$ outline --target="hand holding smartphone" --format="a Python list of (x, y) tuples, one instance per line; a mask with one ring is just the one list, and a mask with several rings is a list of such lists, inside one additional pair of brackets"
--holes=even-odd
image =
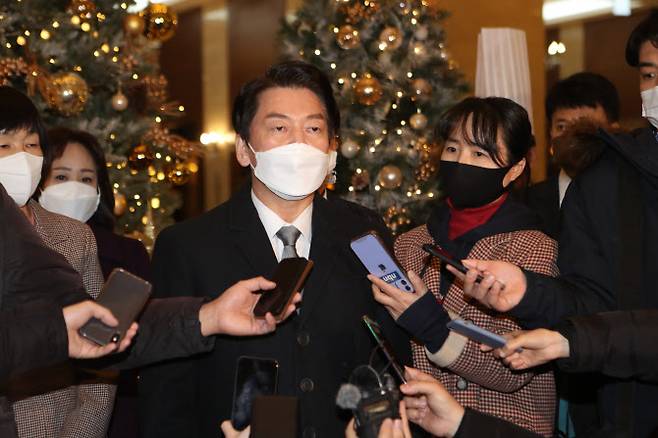
[(405, 292), (414, 292), (413, 286), (392, 254), (388, 251), (379, 235), (374, 231), (370, 231), (364, 235), (353, 239), (350, 245), (352, 250), (367, 269), (369, 273), (375, 276)]
[(232, 409), (231, 422), (235, 430), (242, 430), (251, 424), (254, 401), (258, 396), (265, 396), (274, 395), (277, 390), (278, 368), (278, 362), (272, 359), (242, 356), (238, 358), (235, 377)]
[(118, 343), (123, 339), (127, 330), (135, 320), (145, 305), (151, 293), (152, 287), (150, 283), (122, 269), (118, 268), (113, 270), (103, 288), (96, 302), (110, 310), (119, 322), (118, 327), (110, 327), (94, 317), (77, 331), (81, 336), (103, 347), (111, 342)]
[(254, 309), (254, 315), (263, 319), (268, 312), (272, 314), (277, 322), (280, 322), (283, 318), (296, 293), (301, 291), (314, 263), (304, 258), (299, 257), (297, 258), (290, 258), (281, 260), (270, 280), (277, 284), (274, 289), (270, 291), (263, 291), (259, 300)]

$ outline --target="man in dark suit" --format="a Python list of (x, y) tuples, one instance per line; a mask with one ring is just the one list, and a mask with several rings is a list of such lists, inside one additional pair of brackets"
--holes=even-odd
[(301, 62), (287, 62), (271, 67), (265, 75), (244, 86), (234, 104), (233, 123), (237, 134), (236, 155), (240, 165), (253, 168), (251, 182), (227, 202), (199, 217), (164, 230), (156, 243), (153, 262), (156, 296), (171, 296), (190, 291), (197, 296), (217, 296), (228, 284), (256, 273), (268, 275), (275, 269), (278, 260), (292, 256), (308, 257), (315, 264), (305, 285), (298, 313), (279, 326), (276, 333), (260, 338), (218, 337), (214, 350), (193, 360), (178, 361), (144, 370), (141, 377), (140, 390), (143, 435), (149, 437), (217, 437), (220, 421), (230, 418), (237, 358), (243, 355), (278, 360), (278, 394), (299, 397), (299, 435), (308, 438), (342, 436), (347, 418), (335, 406), (335, 393), (356, 366), (368, 363), (374, 345), (361, 321), (361, 315), (368, 314), (384, 323), (384, 329), (409, 360), (409, 342), (393, 328), (392, 321), (374, 301), (365, 271), (348, 246), (352, 238), (373, 229), (387, 236), (382, 220), (371, 211), (340, 199), (325, 199), (316, 193), (335, 166), (336, 137), (339, 127), (339, 114), (329, 81), (317, 68)]
[(584, 165), (583, 161), (572, 155), (564, 154), (560, 155), (557, 149), (561, 146), (555, 141), (561, 136), (576, 122), (584, 119), (605, 129), (618, 126), (620, 102), (616, 88), (609, 80), (599, 74), (584, 72), (573, 75), (556, 83), (548, 93), (545, 104), (549, 128), (550, 152), (558, 167), (557, 172), (544, 181), (529, 187), (527, 194), (527, 204), (537, 212), (543, 220), (543, 231), (556, 240), (559, 233), (560, 207), (567, 189), (572, 179), (581, 171)]

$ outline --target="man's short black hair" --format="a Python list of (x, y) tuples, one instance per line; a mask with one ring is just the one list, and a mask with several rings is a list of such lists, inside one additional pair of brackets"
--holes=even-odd
[(547, 96), (545, 104), (546, 113), (549, 123), (552, 122), (553, 116), (556, 111), (563, 108), (569, 108), (588, 107), (595, 108), (600, 105), (603, 109), (609, 122), (613, 123), (619, 121), (620, 103), (619, 96), (616, 87), (608, 79), (601, 75), (594, 73), (582, 72), (570, 76), (558, 82), (552, 87)]
[(258, 109), (259, 97), (261, 93), (271, 88), (305, 88), (315, 93), (324, 105), (326, 112), (330, 138), (338, 135), (340, 124), (340, 115), (331, 84), (326, 75), (316, 67), (308, 63), (300, 61), (286, 61), (270, 67), (264, 75), (244, 85), (234, 102), (232, 118), (233, 127), (237, 134), (249, 142), (251, 123)]
[(639, 63), (639, 54), (640, 48), (645, 42), (650, 41), (653, 46), (658, 48), (658, 9), (652, 9), (650, 15), (636, 26), (634, 30), (631, 33), (627, 42), (625, 54), (626, 61), (629, 66), (638, 67)]
[(7, 133), (18, 130), (24, 129), (31, 133), (37, 133), (43, 153), (47, 154), (47, 141), (46, 130), (43, 122), (38, 110), (29, 97), (20, 91), (10, 86), (0, 86), (0, 133)]

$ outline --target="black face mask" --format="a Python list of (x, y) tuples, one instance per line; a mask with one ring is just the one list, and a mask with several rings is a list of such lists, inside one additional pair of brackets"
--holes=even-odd
[(445, 161), (441, 160), (439, 172), (439, 177), (442, 185), (441, 188), (450, 200), (455, 208), (459, 209), (480, 207), (488, 204), (499, 198), (499, 197), (508, 190), (502, 184), (504, 177), (511, 167), (498, 168), (492, 169), (458, 163), (459, 162)]

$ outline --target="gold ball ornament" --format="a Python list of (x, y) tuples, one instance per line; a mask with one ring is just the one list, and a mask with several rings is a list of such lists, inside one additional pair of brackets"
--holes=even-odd
[(116, 111), (123, 111), (127, 109), (129, 102), (127, 96), (123, 94), (121, 90), (119, 90), (116, 94), (112, 96), (112, 100), (111, 102), (112, 108)]
[(400, 29), (394, 26), (390, 26), (383, 29), (379, 36), (379, 46), (380, 50), (394, 50), (400, 47), (403, 41), (403, 37), (401, 33)]
[(115, 190), (114, 195), (114, 209), (113, 211), (115, 216), (121, 216), (126, 213), (127, 207), (127, 200), (124, 194), (123, 194)]
[(47, 77), (44, 87), (40, 90), (49, 107), (54, 109), (63, 115), (68, 117), (80, 113), (84, 108), (89, 96), (89, 91), (87, 83), (82, 77), (75, 73), (69, 72), (63, 72)]
[(427, 117), (423, 114), (422, 113), (419, 113), (412, 115), (409, 120), (409, 123), (412, 128), (416, 130), (424, 130), (427, 125), (428, 121)]
[(136, 14), (128, 14), (124, 19), (123, 24), (124, 32), (132, 37), (136, 37), (140, 35), (144, 32), (145, 26), (145, 21), (140, 15)]
[(187, 164), (188, 163), (177, 163), (175, 167), (168, 173), (167, 177), (174, 185), (179, 186), (186, 184), (190, 180), (191, 173)]
[(94, 2), (90, 0), (72, 0), (67, 8), (68, 12), (79, 17), (82, 20), (89, 20), (95, 15), (96, 11), (96, 6)]
[(342, 155), (346, 158), (350, 159), (355, 157), (359, 153), (360, 149), (360, 145), (351, 139), (347, 139), (341, 143), (340, 150)]
[(149, 147), (143, 144), (139, 144), (133, 148), (128, 158), (129, 167), (135, 171), (141, 171), (146, 169), (152, 164), (154, 157)]
[(427, 97), (432, 93), (432, 88), (428, 81), (424, 79), (420, 78), (412, 81), (411, 84), (412, 94), (417, 97)]
[(347, 50), (351, 49), (355, 47), (360, 43), (360, 39), (359, 32), (350, 25), (345, 25), (340, 27), (338, 32), (336, 35), (336, 42), (342, 49)]
[(386, 165), (380, 169), (378, 176), (378, 181), (381, 187), (385, 188), (390, 190), (399, 188), (401, 186), (403, 177), (401, 170), (397, 166), (393, 165)]
[(358, 79), (354, 85), (354, 92), (359, 103), (363, 105), (373, 105), (381, 99), (383, 92), (381, 85), (377, 79), (367, 75)]
[(178, 22), (177, 16), (168, 6), (160, 4), (150, 4), (145, 10), (143, 14), (145, 23), (145, 36), (150, 39), (162, 42), (170, 39), (175, 33)]

